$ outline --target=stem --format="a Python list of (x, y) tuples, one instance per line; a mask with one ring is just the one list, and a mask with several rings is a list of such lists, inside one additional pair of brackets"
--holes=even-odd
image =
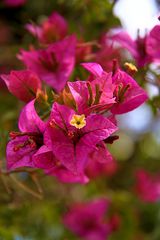
[(39, 193), (42, 194), (43, 194), (43, 191), (41, 186), (38, 180), (36, 173), (34, 172), (35, 173), (30, 173), (31, 177), (35, 184)]
[(14, 182), (22, 189), (26, 192), (37, 198), (41, 200), (43, 197), (43, 196), (38, 193), (34, 191), (24, 184), (16, 179), (13, 175), (9, 175), (9, 176), (13, 182)]
[(40, 169), (26, 169), (20, 168), (22, 169), (17, 169), (10, 171), (1, 170), (1, 172), (0, 173), (4, 175), (9, 175), (14, 173), (18, 173), (25, 172), (31, 174), (29, 173), (34, 173)]
[(2, 182), (8, 194), (11, 194), (12, 191), (10, 189), (8, 185), (4, 176), (2, 175), (0, 175)]

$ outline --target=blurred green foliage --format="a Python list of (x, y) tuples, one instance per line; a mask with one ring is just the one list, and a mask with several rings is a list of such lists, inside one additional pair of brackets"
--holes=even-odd
[[(120, 139), (115, 145), (111, 146), (111, 151), (119, 163), (119, 170), (115, 175), (109, 178), (105, 177), (94, 180), (85, 186), (62, 184), (58, 182), (53, 178), (44, 176), (40, 173), (40, 183), (44, 192), (44, 198), (40, 200), (26, 192), (14, 183), (12, 178), (5, 176), (1, 178), (0, 191), (0, 240), (75, 240), (79, 238), (73, 235), (63, 226), (61, 217), (67, 210), (70, 204), (76, 201), (83, 201), (97, 197), (104, 196), (112, 200), (112, 205), (111, 210), (117, 212), (121, 218), (121, 222), (120, 229), (111, 235), (110, 240), (160, 240), (160, 204), (142, 204), (133, 193), (134, 175), (134, 170), (142, 167), (151, 171), (155, 172), (160, 169), (160, 144), (149, 128), (147, 132), (142, 134), (135, 139), (131, 134), (121, 131), (120, 135)], [(28, 45), (35, 41), (24, 28), (25, 24), (31, 21), (38, 22), (43, 18), (49, 15), (54, 11), (57, 11), (65, 17), (69, 23), (70, 29), (70, 33), (76, 31), (79, 36), (83, 36), (87, 40), (91, 40), (99, 38), (102, 33), (115, 26), (120, 26), (120, 20), (114, 16), (113, 11), (114, 4), (105, 0), (72, 0), (68, 1), (62, 0), (37, 0), (39, 1), (28, 0), (25, 6), (15, 9), (10, 9), (1, 4), (0, 7), (0, 21), (8, 26), (10, 33), (10, 38), (0, 45), (0, 72), (7, 71), (11, 69), (19, 69), (22, 67), (16, 56), (20, 48), (28, 48)], [(5, 146), (8, 139), (8, 132), (17, 129), (17, 120), (22, 104), (18, 102), (16, 98), (8, 93), (3, 85), (0, 90), (0, 149), (1, 165), (5, 168)], [(13, 174), (33, 190), (37, 188), (27, 173)], [(152, 106), (159, 107), (160, 103), (159, 97), (154, 97), (150, 103)], [(7, 186), (9, 186), (9, 194), (8, 191)]]

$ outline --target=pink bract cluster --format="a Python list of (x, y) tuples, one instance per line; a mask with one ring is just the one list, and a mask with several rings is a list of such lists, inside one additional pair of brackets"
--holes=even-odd
[[(27, 28), (42, 44), (42, 49), (34, 49), (33, 47), (28, 51), (22, 49), (18, 57), (25, 65), (26, 69), (18, 71), (13, 71), (8, 75), (1, 75), (11, 93), (21, 100), (27, 103), (21, 112), (18, 124), (19, 132), (10, 132), (11, 139), (7, 146), (7, 167), (9, 171), (23, 167), (38, 168), (43, 169), (45, 173), (54, 176), (62, 182), (72, 182), (87, 183), (90, 179), (106, 173), (108, 168), (113, 174), (117, 166), (115, 161), (112, 157), (107, 148), (107, 144), (111, 144), (119, 138), (115, 134), (118, 129), (116, 119), (116, 115), (128, 112), (136, 108), (147, 100), (147, 94), (128, 73), (119, 68), (117, 63), (111, 70), (111, 63), (113, 59), (106, 59), (103, 65), (108, 66), (109, 72), (105, 71), (100, 64), (93, 62), (86, 62), (81, 64), (81, 70), (90, 72), (87, 78), (80, 80), (70, 81), (72, 73), (76, 70), (77, 65), (80, 60), (84, 61), (90, 54), (91, 46), (86, 45), (84, 41), (78, 39), (75, 34), (67, 35), (68, 27), (64, 18), (57, 13), (54, 13), (39, 26), (27, 24)], [(35, 106), (41, 96), (50, 111), (46, 118), (43, 114), (39, 116)], [(53, 100), (49, 101), (47, 94), (44, 90), (44, 84), (54, 92)], [(94, 60), (97, 59), (101, 60), (99, 51), (97, 51), (97, 56), (94, 52)], [(106, 41), (102, 41), (103, 47)]]
[(26, 2), (26, 0), (2, 0), (6, 6), (11, 7), (18, 7), (24, 5)]
[(160, 198), (160, 177), (159, 175), (155, 176), (153, 176), (148, 172), (142, 169), (141, 169), (136, 172), (136, 179), (135, 190), (140, 199), (145, 202), (149, 202), (151, 203), (158, 202)]
[(43, 21), (40, 26), (33, 24), (28, 24), (27, 23), (26, 28), (33, 36), (37, 37), (40, 42), (40, 43), (45, 44), (54, 43), (52, 42), (57, 41), (64, 38), (67, 35), (68, 31), (68, 25), (64, 18), (60, 15), (58, 13), (54, 12), (48, 19)]
[(74, 204), (69, 211), (64, 217), (64, 224), (74, 233), (81, 237), (85, 240), (107, 240), (112, 231), (116, 230), (119, 227), (120, 221), (117, 214), (117, 216), (114, 215), (109, 219), (106, 217), (110, 204), (108, 200), (103, 198), (101, 198), (91, 201), (92, 202), (80, 203)]
[(127, 49), (131, 54), (135, 60), (137, 64), (138, 67), (142, 67), (155, 61), (160, 61), (160, 47), (159, 43), (160, 39), (160, 26), (158, 25), (156, 25), (153, 29), (143, 37), (138, 36), (135, 40), (132, 39), (127, 32), (121, 31), (117, 33), (110, 36), (112, 40), (117, 42), (123, 47)]

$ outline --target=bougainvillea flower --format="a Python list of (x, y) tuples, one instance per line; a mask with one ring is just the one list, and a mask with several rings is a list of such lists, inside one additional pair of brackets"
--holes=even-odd
[(160, 25), (156, 25), (150, 32), (146, 40), (146, 49), (147, 53), (151, 56), (153, 60), (159, 60), (160, 62), (160, 43), (159, 45), (160, 39)]
[(92, 57), (92, 43), (88, 42), (90, 43), (84, 41), (83, 39), (79, 39), (81, 40), (77, 40), (76, 53), (76, 63), (78, 64), (82, 62), (87, 61)]
[(72, 206), (68, 213), (64, 216), (64, 223), (68, 229), (69, 229), (78, 236), (83, 238), (85, 240), (106, 240), (110, 234), (110, 227), (106, 220), (105, 219), (105, 215), (108, 208), (109, 204), (108, 200), (104, 199), (98, 199), (91, 202), (83, 203), (78, 203)]
[(90, 178), (95, 178), (99, 176), (110, 176), (114, 174), (116, 172), (117, 168), (117, 164), (110, 153), (107, 149), (103, 141), (96, 145), (97, 148), (90, 154), (90, 159), (88, 162), (88, 164), (85, 171), (86, 175)]
[(159, 52), (160, 48), (159, 46), (160, 34), (160, 26), (158, 25), (157, 25), (147, 34), (143, 37), (138, 36), (136, 40), (133, 40), (128, 34), (128, 33), (122, 31), (116, 34), (113, 34), (113, 36), (111, 36), (111, 39), (117, 41), (122, 46), (128, 50), (136, 61), (138, 66), (138, 67), (142, 67), (146, 64), (150, 63), (155, 60), (159, 59), (160, 61), (160, 56)]
[(68, 82), (68, 86), (72, 97), (70, 102), (69, 103), (73, 105), (72, 102), (74, 101), (76, 106), (77, 112), (81, 114), (81, 113), (85, 112), (85, 110), (88, 106), (89, 93), (88, 91), (87, 82), (85, 81), (78, 81), (74, 82)]
[(115, 74), (114, 74), (113, 78), (113, 82), (116, 86), (116, 88), (114, 92), (114, 96), (116, 97), (116, 101), (117, 103), (112, 106), (111, 112), (114, 114), (120, 114), (129, 112), (136, 108), (145, 102), (148, 98), (147, 94), (137, 83), (132, 77), (123, 71), (122, 72), (119, 68)]
[(144, 170), (138, 170), (136, 173), (136, 182), (135, 189), (138, 196), (142, 201), (147, 202), (154, 202), (159, 201), (160, 197), (160, 176), (152, 176), (151, 174)]
[(104, 143), (105, 142), (100, 142), (96, 145), (96, 149), (92, 152), (90, 156), (92, 160), (93, 159), (97, 159), (97, 161), (101, 163), (105, 162), (109, 162), (112, 161), (112, 157), (108, 150), (107, 149)]
[(95, 53), (94, 61), (100, 64), (105, 71), (108, 72), (112, 71), (113, 67), (113, 60), (116, 59), (119, 63), (121, 59), (120, 56), (120, 51), (119, 49), (114, 47), (113, 44), (106, 42), (102, 44), (100, 50)]
[[(49, 122), (49, 128), (46, 128), (46, 131), (44, 135), (44, 145), (37, 152), (33, 157), (35, 166), (44, 170), (46, 174), (54, 176), (62, 182), (72, 182), (87, 183), (89, 180), (85, 174), (84, 171), (86, 172), (84, 161), (89, 161), (92, 169), (97, 167), (96, 176), (102, 172), (101, 170), (105, 164), (105, 166), (112, 161), (112, 157), (106, 148), (104, 143), (100, 142), (96, 144), (97, 145), (83, 142), (87, 137), (87, 132), (82, 129), (87, 126), (87, 121), (84, 114), (79, 115), (75, 114), (73, 110), (61, 105), (57, 105), (55, 102), (51, 116)], [(92, 133), (89, 138), (94, 137), (95, 132)], [(91, 164), (91, 161), (96, 163)], [(84, 166), (79, 165), (84, 163)], [(107, 166), (105, 169), (107, 173)], [(103, 166), (97, 166), (101, 164)], [(85, 138), (82, 136), (85, 135)], [(74, 169), (78, 168), (78, 170)], [(88, 153), (91, 152), (91, 154)], [(88, 170), (88, 164), (87, 167)]]
[(33, 99), (35, 98), (37, 90), (40, 89), (41, 89), (41, 82), (37, 75), (33, 72), (28, 70), (22, 70), (20, 71), (10, 71), (12, 72), (8, 75), (1, 75), (2, 78), (5, 82), (7, 86), (9, 91), (18, 98), (23, 101), (28, 102)]
[[(111, 107), (116, 101), (115, 102), (114, 92), (115, 86), (112, 82), (112, 74), (110, 73), (106, 73), (104, 71), (100, 77), (96, 77), (93, 81), (91, 81), (90, 85), (92, 90), (92, 94), (94, 101), (93, 105), (98, 105), (97, 107), (101, 108), (102, 110), (106, 108), (106, 109)], [(94, 109), (94, 106), (93, 107)]]
[[(112, 82), (113, 83), (109, 82), (109, 87), (106, 83), (106, 90), (105, 88), (103, 89), (104, 93), (104, 98), (105, 100), (105, 93), (107, 93), (106, 95), (112, 97), (112, 93), (114, 98), (115, 96), (115, 102), (110, 109), (113, 114), (120, 114), (128, 112), (136, 108), (146, 101), (148, 97), (146, 93), (136, 82), (132, 77), (123, 71), (119, 69), (117, 69), (115, 73), (110, 76)], [(95, 81), (95, 80), (103, 83), (105, 80), (103, 76), (108, 75), (108, 73), (104, 72), (100, 65), (95, 63), (84, 63), (86, 64), (81, 64), (93, 75), (89, 78), (92, 80), (91, 83)]]
[(115, 88), (114, 84), (112, 84), (112, 78), (111, 74), (106, 73), (90, 82), (91, 81), (83, 81), (69, 82), (68, 85), (69, 88), (74, 100), (75, 101), (78, 112), (87, 114), (94, 111), (98, 112), (104, 110), (106, 110), (112, 106), (115, 102), (115, 97), (113, 97), (114, 88)]
[(61, 15), (56, 12), (53, 12), (48, 18), (41, 23), (42, 24), (38, 26), (34, 24), (27, 24), (26, 26), (27, 30), (31, 33), (36, 37), (37, 37), (40, 42), (44, 44), (49, 44), (62, 39), (67, 35), (68, 30), (68, 26), (66, 21)]
[(6, 153), (7, 157), (7, 169), (9, 170), (13, 170), (17, 168), (24, 167), (34, 167), (33, 158), (33, 156), (37, 151), (43, 144), (43, 133), (45, 129), (45, 123), (40, 119), (35, 110), (34, 105), (35, 100), (29, 102), (23, 109), (20, 115), (19, 122), (19, 128), (20, 132), (11, 132), (10, 135), (11, 139), (7, 145)]
[(60, 163), (59, 159), (57, 159), (53, 153), (52, 149), (51, 151), (47, 146), (42, 146), (33, 157), (34, 165), (37, 168), (43, 169), (46, 174), (49, 175), (54, 176), (60, 181), (66, 183), (79, 183), (84, 184), (88, 182), (88, 178), (83, 174), (74, 174), (61, 164)]
[(97, 97), (96, 95), (98, 90), (99, 94), (99, 103), (106, 103), (111, 104), (115, 103), (115, 96), (114, 98), (113, 93), (114, 91), (116, 86), (113, 82), (112, 77), (112, 72), (108, 73), (103, 70), (100, 64), (94, 63), (82, 63), (81, 65), (87, 70), (91, 73), (88, 80), (90, 81), (90, 85), (92, 89), (93, 95), (96, 99)]
[(100, 64), (94, 63), (95, 62), (91, 62), (87, 63), (82, 63), (81, 65), (93, 75), (93, 78), (89, 79), (90, 81), (94, 79), (96, 78), (94, 77), (101, 77), (104, 73), (103, 69)]
[(9, 7), (18, 7), (24, 5), (26, 2), (26, 0), (3, 0), (4, 4)]
[[(95, 159), (93, 159), (91, 158), (88, 165), (87, 166), (85, 171), (86, 175), (89, 179), (92, 179), (100, 177), (105, 176), (109, 177), (113, 175), (117, 172), (118, 166), (117, 167), (117, 162), (113, 159), (110, 161), (107, 160), (106, 162), (100, 162)], [(110, 155), (109, 158), (110, 160)]]
[(92, 114), (88, 116), (82, 115), (84, 116), (77, 115), (75, 111), (69, 107), (62, 105), (57, 104), (59, 103), (54, 103), (52, 109), (50, 118), (49, 123), (44, 135), (44, 142), (47, 147), (52, 151), (55, 157), (59, 160), (59, 164), (66, 168), (74, 174), (84, 174), (84, 170), (88, 161), (89, 157), (89, 153), (91, 153), (96, 147), (97, 143), (108, 138), (111, 134), (117, 130), (117, 127), (109, 120), (105, 117), (101, 115)]
[(85, 174), (81, 173), (80, 174), (78, 173), (74, 174), (66, 168), (63, 166), (64, 167), (60, 166), (57, 166), (59, 167), (55, 167), (51, 169), (46, 170), (45, 173), (49, 175), (54, 176), (60, 181), (64, 183), (76, 183), (85, 184), (89, 182), (89, 180), (87, 176)]
[(27, 67), (29, 69), (33, 71), (43, 80), (55, 90), (58, 92), (62, 90), (64, 87), (73, 70), (75, 61), (75, 53), (76, 39), (74, 35), (68, 37), (61, 41), (59, 41), (53, 44), (50, 44), (47, 49), (42, 50), (38, 50), (26, 51), (22, 50), (20, 55), (18, 56), (20, 60), (22, 60)]

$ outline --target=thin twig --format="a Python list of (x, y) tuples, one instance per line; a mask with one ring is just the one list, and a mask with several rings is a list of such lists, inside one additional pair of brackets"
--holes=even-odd
[(38, 180), (36, 173), (30, 173), (31, 177), (35, 184), (39, 193), (42, 194), (43, 194), (43, 191), (39, 181)]
[(29, 173), (33, 173), (39, 170), (40, 169), (31, 169), (19, 168), (21, 169), (16, 169), (11, 171), (1, 170), (1, 174), (5, 175), (9, 175), (14, 173), (18, 173), (25, 172), (31, 174)]
[(43, 197), (41, 194), (37, 193), (21, 182), (16, 179), (13, 175), (9, 175), (9, 176), (13, 181), (14, 182), (22, 189), (28, 193), (29, 193), (33, 196), (39, 199), (42, 199)]
[(3, 184), (8, 194), (11, 194), (12, 192), (7, 183), (5, 177), (1, 174), (0, 176)]

